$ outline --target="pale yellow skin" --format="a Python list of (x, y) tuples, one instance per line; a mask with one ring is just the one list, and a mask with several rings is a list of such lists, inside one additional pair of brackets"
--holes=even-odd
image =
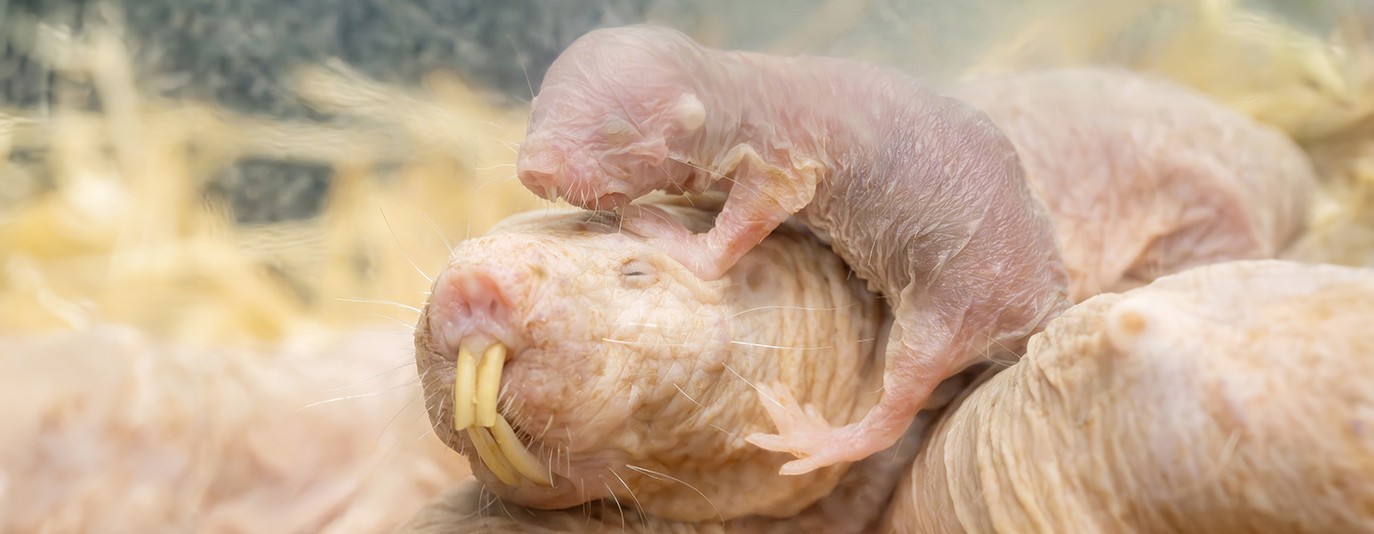
[[(456, 532), (589, 532), (786, 534), (817, 532), (836, 534), (873, 532), (878, 526), (897, 479), (905, 473), (920, 447), (919, 442), (941, 411), (931, 410), (920, 413), (901, 446), (850, 466), (830, 494), (793, 515), (779, 518), (753, 515), (726, 521), (711, 520), (696, 522), (676, 521), (640, 513), (640, 507), (632, 502), (604, 500), (567, 510), (537, 510), (494, 499), (481, 484), (473, 482), (453, 488), (418, 512), (401, 531), (413, 534), (446, 534)], [(977, 374), (966, 373), (941, 385), (932, 404), (943, 406)]]
[[(1031, 341), (1029, 355), (972, 388), (934, 425), (888, 506), (882, 524), (863, 527), (863, 532), (1044, 532), (1374, 532), (1374, 409), (1374, 346), (1367, 329), (1374, 317), (1374, 271), (1269, 260), (1233, 262), (1188, 270), (1126, 293), (1100, 295), (1072, 308)], [(857, 523), (833, 523), (835, 508), (862, 517), (882, 506), (852, 507), (844, 491), (864, 487), (865, 477), (880, 483), (895, 466), (871, 464), (871, 459), (851, 470), (833, 495), (795, 516), (786, 519), (691, 523), (639, 517), (633, 507), (598, 506), (547, 512), (508, 508), (483, 497), (477, 487), (461, 488), (426, 508), (409, 526), (415, 532), (489, 531), (596, 532), (621, 528), (630, 532), (843, 532)]]
[(1374, 340), (1368, 333), (1374, 321), (1374, 270), (1267, 260), (1223, 263), (1165, 277), (1135, 291), (1094, 297), (1068, 311), (1031, 342), (1028, 356), (976, 388), (941, 422), (895, 497), (888, 528), (897, 532), (1374, 532)]
[(1016, 146), (1029, 183), (1049, 209), (1069, 279), (1070, 296), (1075, 303), (1102, 292), (1119, 292), (1191, 267), (1229, 260), (1274, 258), (1302, 230), (1317, 182), (1313, 166), (1302, 149), (1282, 132), (1248, 118), (1187, 87), (1169, 81), (1127, 71), (1102, 68), (1076, 68), (990, 76), (961, 82), (951, 92), (987, 113)]
[[(466, 435), (454, 432), (451, 423), (455, 331), (499, 339), (511, 348), (502, 382), (501, 411), (524, 436), (529, 449), (553, 469), (555, 488), (542, 487), (525, 480), (516, 488), (500, 483), (473, 454), (473, 470), (491, 493), (517, 505), (554, 510), (606, 498), (659, 518), (688, 521), (727, 520), (748, 515), (781, 517), (794, 515), (831, 491), (849, 466), (841, 464), (791, 478), (776, 473), (790, 455), (763, 450), (746, 443), (743, 436), (771, 429), (771, 420), (756, 399), (755, 384), (780, 382), (828, 418), (845, 421), (871, 408), (880, 382), (886, 309), (819, 241), (803, 233), (780, 231), (755, 248), (722, 280), (704, 281), (634, 234), (621, 233), (609, 212), (533, 212), (508, 219), (487, 235), (458, 244), (416, 329), (416, 358), (436, 435), (459, 451), (471, 451)], [(506, 295), (511, 312), (510, 320), (478, 322), (479, 332), (446, 318), (445, 287), (477, 269), (489, 274)], [(689, 227), (706, 228), (711, 213), (666, 205), (663, 209)]]

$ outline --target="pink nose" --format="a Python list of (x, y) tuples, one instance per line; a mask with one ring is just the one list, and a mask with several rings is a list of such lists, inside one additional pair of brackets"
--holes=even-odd
[(498, 278), (484, 268), (451, 268), (442, 273), (431, 298), (431, 305), (435, 307), (431, 317), (431, 326), (447, 355), (456, 355), (457, 350), (466, 338), (477, 336), (479, 345), (494, 341), (509, 342), (515, 328), (511, 305), (506, 289), (497, 282)]
[(557, 197), (560, 189), (557, 178), (561, 173), (564, 158), (554, 150), (536, 141), (526, 141), (521, 147), (516, 166), (516, 171), (518, 178), (525, 187), (537, 195), (547, 200), (553, 200)]

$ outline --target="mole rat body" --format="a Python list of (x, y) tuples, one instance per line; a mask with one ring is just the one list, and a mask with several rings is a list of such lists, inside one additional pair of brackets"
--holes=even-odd
[(761, 384), (760, 397), (779, 434), (753, 434), (747, 439), (762, 448), (798, 455), (781, 472), (796, 475), (837, 463), (859, 460), (895, 443), (937, 384), (978, 360), (987, 348), (1015, 348), (1068, 305), (1065, 276), (1049, 216), (1025, 183), (1014, 147), (984, 114), (955, 100), (932, 93), (900, 73), (850, 61), (820, 58), (789, 58), (705, 49), (678, 32), (646, 26), (593, 31), (572, 45), (551, 67), (534, 106), (517, 167), (519, 177), (533, 192), (589, 208), (622, 207), (650, 191), (697, 192), (712, 188), (729, 192), (725, 205), (710, 231), (696, 235), (650, 207), (626, 206), (625, 229), (650, 237), (652, 243), (705, 279), (717, 278), (774, 229), (792, 216), (828, 241), (859, 277), (887, 297), (895, 314), (879, 402), (858, 421), (836, 427), (775, 384)]
[(1282, 133), (1239, 114), (1186, 87), (1163, 80), (1116, 69), (1078, 68), (983, 77), (962, 82), (952, 92), (987, 113), (1017, 146), (1028, 180), (1051, 211), (1069, 276), (1071, 297), (1075, 303), (1101, 292), (1120, 292), (1195, 266), (1230, 260), (1272, 258), (1301, 230), (1316, 182), (1315, 173), (1304, 151)]

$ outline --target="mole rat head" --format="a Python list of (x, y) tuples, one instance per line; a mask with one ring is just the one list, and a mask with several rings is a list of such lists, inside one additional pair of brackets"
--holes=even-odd
[[(881, 304), (862, 290), (841, 262), (810, 236), (780, 232), (757, 247), (723, 280), (703, 281), (634, 235), (619, 233), (613, 212), (548, 210), (510, 217), (489, 234), (460, 243), (436, 282), (416, 330), (416, 357), (430, 417), (438, 437), (468, 458), (477, 477), (498, 497), (523, 506), (556, 510), (603, 499), (629, 503), (659, 517), (696, 521), (750, 514), (788, 515), (830, 492), (844, 468), (821, 470), (801, 476), (780, 476), (777, 469), (791, 456), (762, 450), (743, 441), (740, 436), (774, 429), (752, 384), (780, 382), (838, 422), (865, 413), (878, 376), (864, 361), (873, 361)], [(711, 223), (710, 213), (681, 207), (662, 206), (691, 229), (701, 231)]]
[(706, 111), (696, 92), (703, 51), (686, 36), (673, 30), (644, 26), (594, 30), (576, 41), (552, 63), (533, 105), (526, 138), (518, 153), (517, 176), (529, 190), (547, 199), (562, 198), (575, 205), (591, 209), (614, 209), (657, 189), (680, 190), (698, 185), (686, 183), (691, 175), (683, 164), (665, 165), (665, 160), (677, 159), (694, 145), (705, 119)]
[(429, 411), (439, 436), (471, 459), (474, 472), (498, 495), (531, 507), (562, 508), (598, 499), (640, 476), (627, 465), (661, 469), (652, 457), (679, 450), (669, 418), (654, 418), (688, 407), (673, 383), (687, 389), (711, 380), (722, 371), (722, 359), (728, 351), (728, 315), (721, 301), (723, 283), (701, 280), (635, 238), (618, 232), (615, 216), (609, 212), (537, 212), (511, 218), (486, 236), (461, 242), (438, 278), (417, 330), (417, 362), (423, 378)]

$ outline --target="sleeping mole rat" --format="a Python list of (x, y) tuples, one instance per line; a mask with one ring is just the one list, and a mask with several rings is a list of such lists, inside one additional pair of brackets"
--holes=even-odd
[[(755, 433), (746, 438), (757, 446), (798, 456), (780, 470), (791, 475), (866, 457), (895, 443), (938, 384), (984, 357), (986, 348), (1016, 349), (1068, 306), (1066, 276), (1047, 210), (1026, 185), (1014, 146), (983, 113), (952, 98), (938, 95), (897, 71), (841, 59), (777, 57), (756, 53), (707, 49), (675, 30), (638, 26), (593, 31), (573, 43), (551, 66), (532, 109), (527, 136), (519, 151), (517, 173), (524, 186), (549, 200), (557, 196), (586, 209), (623, 209), (624, 228), (641, 235), (703, 279), (717, 279), (789, 217), (821, 236), (858, 276), (887, 298), (896, 316), (886, 348), (883, 382), (878, 403), (855, 422), (823, 418), (815, 407), (804, 406), (781, 384), (759, 384), (760, 397), (778, 434)], [(687, 192), (726, 191), (726, 203), (709, 231), (696, 234), (651, 206), (628, 205), (650, 191)]]
[[(771, 421), (763, 405), (753, 401), (756, 383), (781, 383), (825, 418), (854, 419), (872, 407), (882, 375), (882, 357), (890, 316), (882, 302), (810, 233), (786, 228), (772, 234), (721, 280), (703, 281), (637, 235), (620, 231), (617, 216), (605, 211), (543, 210), (510, 217), (485, 235), (460, 242), (436, 280), (415, 332), (416, 361), (435, 435), (468, 458), (485, 491), (509, 503), (537, 509), (562, 509), (600, 500), (665, 520), (727, 522), (750, 517), (792, 517), (829, 495), (844, 493), (847, 504), (825, 507), (829, 526), (872, 518), (895, 484), (901, 459), (913, 457), (918, 447), (913, 438), (861, 464), (831, 466), (793, 477), (777, 473), (790, 456), (749, 445), (743, 436), (768, 429)], [(709, 228), (714, 212), (659, 203), (662, 213), (699, 232)], [(940, 405), (940, 392), (927, 407)]]

